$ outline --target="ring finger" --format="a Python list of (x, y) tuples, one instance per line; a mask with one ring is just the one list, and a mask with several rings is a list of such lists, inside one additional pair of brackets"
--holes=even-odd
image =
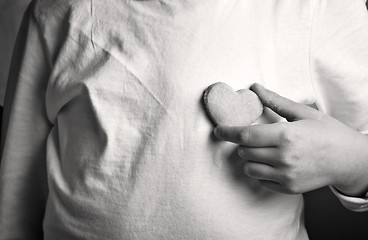
[(244, 166), (244, 173), (250, 177), (261, 180), (265, 180), (277, 182), (280, 182), (281, 178), (279, 174), (278, 173), (277, 169), (269, 165), (250, 161), (247, 161)]

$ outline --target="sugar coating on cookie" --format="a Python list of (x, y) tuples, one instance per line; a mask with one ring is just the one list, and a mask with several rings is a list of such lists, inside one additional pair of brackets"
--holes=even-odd
[(247, 89), (243, 89), (235, 91), (228, 85), (222, 82), (218, 82), (209, 86), (204, 92), (203, 97), (203, 102), (206, 110), (210, 118), (215, 125), (240, 126), (247, 126), (251, 124), (257, 120), (262, 114), (263, 110), (263, 106), (260, 100), (256, 94), (252, 91)]

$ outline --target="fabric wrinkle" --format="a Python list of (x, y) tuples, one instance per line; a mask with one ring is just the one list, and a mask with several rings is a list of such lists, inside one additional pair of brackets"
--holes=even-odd
[[(214, 82), (224, 82), (236, 90), (247, 88), (256, 81), (296, 102), (324, 106), (320, 110), (360, 130), (368, 130), (368, 101), (361, 90), (367, 85), (365, 65), (368, 37), (358, 23), (367, 17), (354, 9), (359, 5), (352, 0), (291, 1), (287, 0), (258, 2), (252, 1), (147, 1), (39, 0), (33, 2), (30, 10), (34, 16), (27, 15), (26, 21), (30, 22), (29, 29), (23, 33), (27, 46), (19, 49), (10, 83), (14, 93), (5, 142), (1, 173), (1, 216), (8, 220), (0, 222), (1, 233), (15, 236), (32, 236), (32, 231), (24, 227), (27, 221), (39, 225), (43, 218), (43, 225), (44, 239), (176, 239), (180, 240), (195, 239), (308, 239), (302, 219), (303, 200), (301, 195), (277, 194), (261, 187), (256, 180), (244, 175), (243, 168), (244, 162), (237, 154), (235, 145), (220, 142), (213, 137), (213, 125), (206, 115), (201, 101), (204, 89)], [(345, 205), (360, 210), (368, 206), (366, 201), (344, 197)], [(257, 123), (272, 123), (281, 121), (279, 117), (266, 112)], [(47, 182), (49, 187), (46, 210), (44, 204), (42, 184)], [(49, 60), (38, 54), (46, 49)], [(47, 162), (46, 175), (39, 174)], [(351, 27), (347, 27), (344, 20), (349, 20)], [(21, 229), (15, 233), (10, 229)]]

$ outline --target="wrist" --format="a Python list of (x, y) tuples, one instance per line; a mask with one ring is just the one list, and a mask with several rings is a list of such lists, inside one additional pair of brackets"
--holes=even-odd
[(357, 197), (361, 198), (365, 197), (368, 191), (368, 184), (363, 184), (361, 185), (357, 184), (353, 186), (333, 186), (337, 191), (344, 195), (352, 197)]
[(354, 144), (355, 148), (352, 148), (351, 154), (349, 156), (345, 161), (345, 165), (344, 172), (340, 173), (340, 176), (337, 176), (337, 181), (334, 182), (337, 184), (332, 184), (338, 191), (345, 195), (353, 197), (360, 197), (365, 196), (368, 191), (368, 143), (368, 135), (361, 134), (360, 136), (356, 138)]

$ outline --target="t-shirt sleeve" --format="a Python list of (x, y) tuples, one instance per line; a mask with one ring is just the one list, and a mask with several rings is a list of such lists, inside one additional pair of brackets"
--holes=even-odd
[(0, 31), (1, 35), (0, 40), (0, 99), (0, 105), (3, 106), (6, 86), (9, 70), (11, 56), (15, 40), (22, 17), (25, 10), (29, 4), (31, 0), (4, 0), (0, 2)]
[[(365, 1), (359, 0), (315, 0), (314, 15), (312, 27), (310, 64), (311, 68), (311, 78), (315, 88), (316, 96), (316, 104), (320, 110), (330, 115), (351, 127), (363, 133), (368, 133), (368, 16)], [(367, 200), (345, 196), (336, 191), (333, 191), (346, 208), (357, 211), (368, 210)]]
[(366, 193), (364, 197), (355, 197), (347, 196), (338, 191), (337, 189), (331, 186), (330, 188), (335, 195), (346, 208), (351, 210), (354, 211), (359, 212), (368, 211), (368, 193)]
[(47, 57), (41, 32), (33, 10), (37, 1), (34, 1), (26, 11), (20, 30), (13, 56), (6, 96), (5, 103), (2, 133), (0, 179), (0, 239), (42, 239), (42, 224), (47, 195), (46, 158), (46, 146), (47, 136), (51, 127), (47, 117), (45, 103), (46, 82), (50, 71), (50, 65)]

